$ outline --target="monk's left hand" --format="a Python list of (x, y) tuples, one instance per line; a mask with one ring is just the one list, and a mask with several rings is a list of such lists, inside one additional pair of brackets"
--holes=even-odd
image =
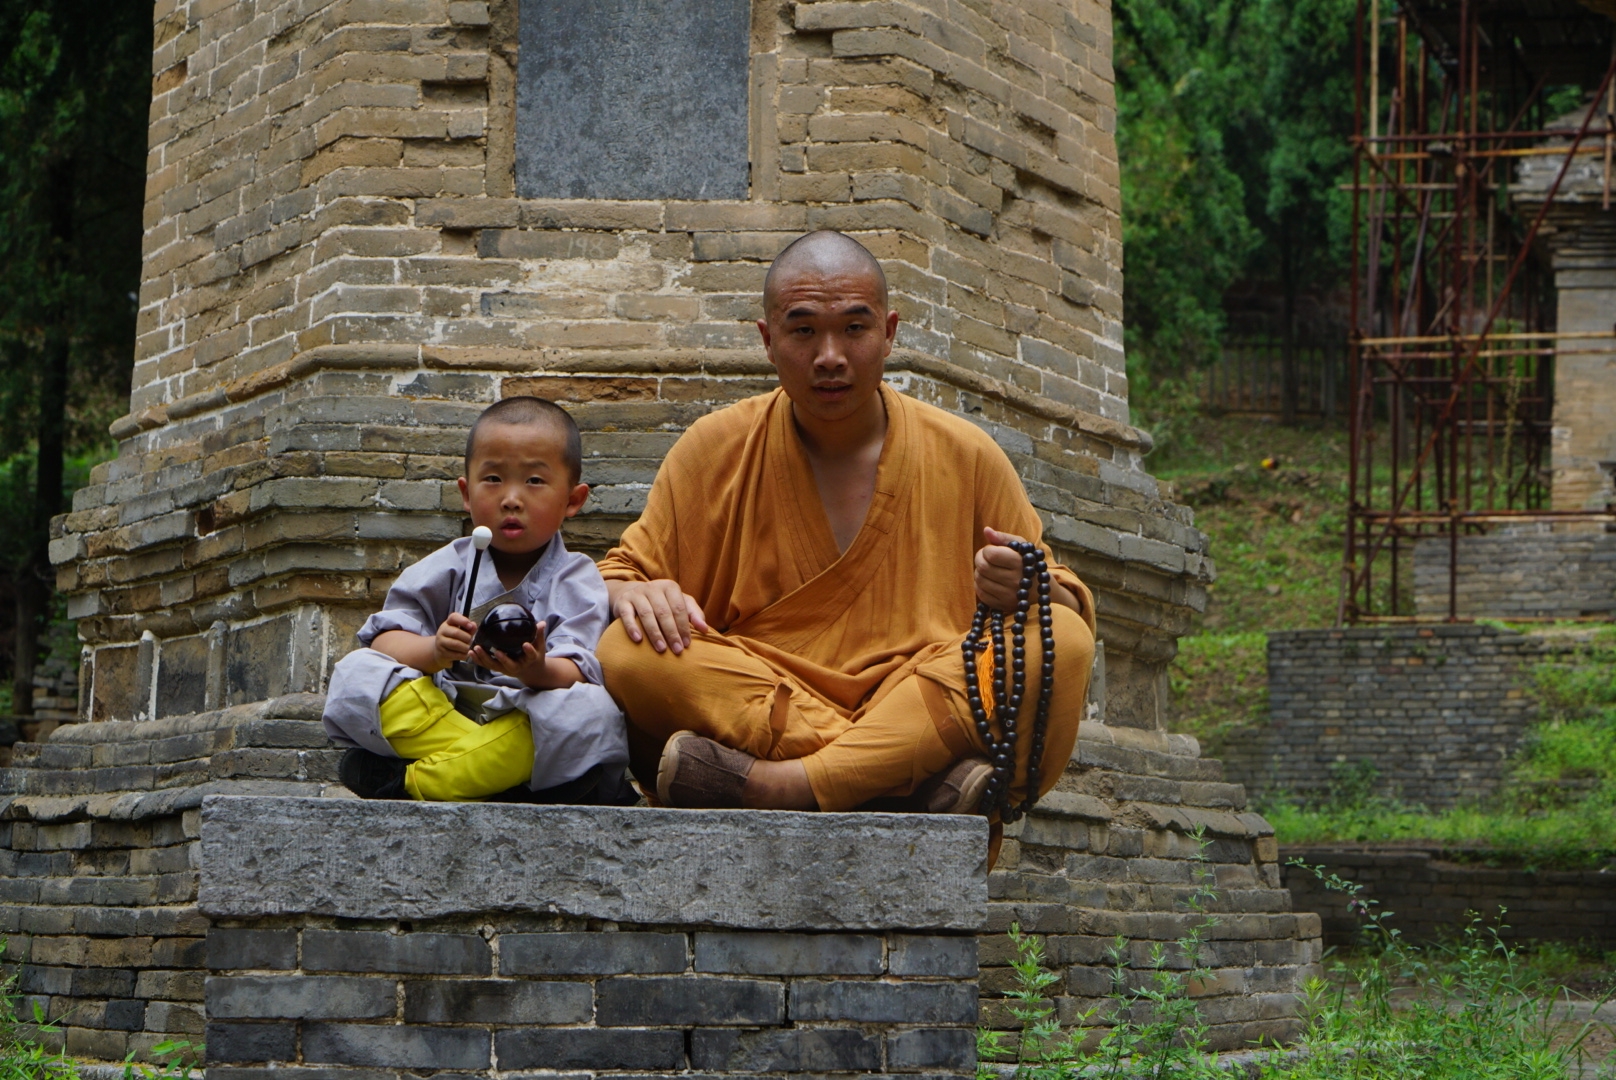
[(1010, 613), (1016, 608), (1016, 594), (1020, 585), (1022, 566), (1022, 556), (1008, 545), (1013, 542), (1021, 542), (1024, 538), (990, 528), (984, 528), (985, 545), (977, 551), (974, 562), (974, 585), (978, 600), (991, 608)]
[[(1022, 556), (1008, 545), (1014, 542), (1024, 542), (1024, 538), (988, 527), (984, 529), (985, 546), (978, 550), (974, 562), (974, 583), (978, 600), (990, 607), (1008, 613), (1014, 613), (1022, 571)], [(1083, 614), (1082, 601), (1062, 584), (1051, 581), (1051, 602)]]

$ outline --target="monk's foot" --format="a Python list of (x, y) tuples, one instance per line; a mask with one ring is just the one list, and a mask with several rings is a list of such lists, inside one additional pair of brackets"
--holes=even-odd
[(993, 771), (991, 764), (979, 756), (960, 760), (947, 770), (933, 777), (920, 786), (915, 793), (926, 813), (949, 814), (971, 814), (978, 810), (985, 789)]
[(743, 803), (746, 808), (812, 811), (820, 808), (808, 779), (807, 772), (800, 760), (776, 761), (758, 760), (748, 777), (743, 795)]
[(658, 798), (663, 806), (698, 809), (735, 809), (743, 807), (743, 793), (748, 784), (748, 775), (758, 763), (754, 757), (688, 731), (674, 733), (665, 745), (659, 765), (656, 784)]

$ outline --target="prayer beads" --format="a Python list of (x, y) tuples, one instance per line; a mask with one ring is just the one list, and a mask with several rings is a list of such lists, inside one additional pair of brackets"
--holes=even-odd
[[(982, 797), (980, 812), (990, 816), (996, 809), (1003, 823), (1014, 822), (1037, 802), (1054, 676), (1055, 645), (1052, 626), (1050, 577), (1044, 553), (1028, 541), (1014, 541), (1009, 546), (1021, 556), (1022, 572), (1012, 619), (1008, 666), (1004, 630), (1005, 613), (979, 603), (962, 646), (967, 693), (976, 726), (994, 770)], [(1026, 666), (1025, 631), (1035, 591), (1039, 612), (1041, 664), (1038, 698), (1034, 718), (1025, 797), (1019, 808), (1009, 804), (1017, 757), (1018, 723), (1025, 697)], [(984, 624), (989, 628), (993, 659), (994, 719), (998, 720), (1001, 735), (996, 738), (982, 697), (977, 670), (977, 654), (989, 647), (982, 639)]]

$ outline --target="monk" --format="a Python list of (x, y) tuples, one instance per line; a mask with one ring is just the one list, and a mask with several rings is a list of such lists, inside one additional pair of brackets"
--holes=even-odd
[[(861, 244), (838, 232), (820, 231), (801, 237), (779, 254), (767, 274), (759, 332), (781, 386), (700, 418), (673, 446), (655, 479), (642, 515), (600, 563), (615, 620), (598, 645), (607, 687), (628, 719), (631, 769), (662, 805), (841, 811), (865, 806), (974, 813), (992, 770), (969, 703), (961, 645), (978, 603), (1013, 612), (1022, 568), (1013, 540), (1041, 541), (1041, 523), (1010, 461), (988, 435), (962, 418), (896, 392), (882, 381), (899, 322), (880, 264)], [(1084, 712), (1095, 641), (1093, 596), (1072, 572), (1050, 557), (1055, 673), (1038, 795), (1060, 778)], [(1026, 637), (1027, 702), (1022, 715), (1010, 805), (1024, 799), (1040, 658), (1036, 607)], [(991, 714), (992, 649), (976, 657), (982, 693)]]

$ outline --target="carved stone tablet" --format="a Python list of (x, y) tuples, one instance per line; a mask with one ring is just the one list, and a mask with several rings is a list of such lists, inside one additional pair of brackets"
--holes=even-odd
[(519, 196), (541, 198), (610, 198), (745, 199), (748, 194), (748, 73), (750, 0), (521, 0), (516, 165)]

